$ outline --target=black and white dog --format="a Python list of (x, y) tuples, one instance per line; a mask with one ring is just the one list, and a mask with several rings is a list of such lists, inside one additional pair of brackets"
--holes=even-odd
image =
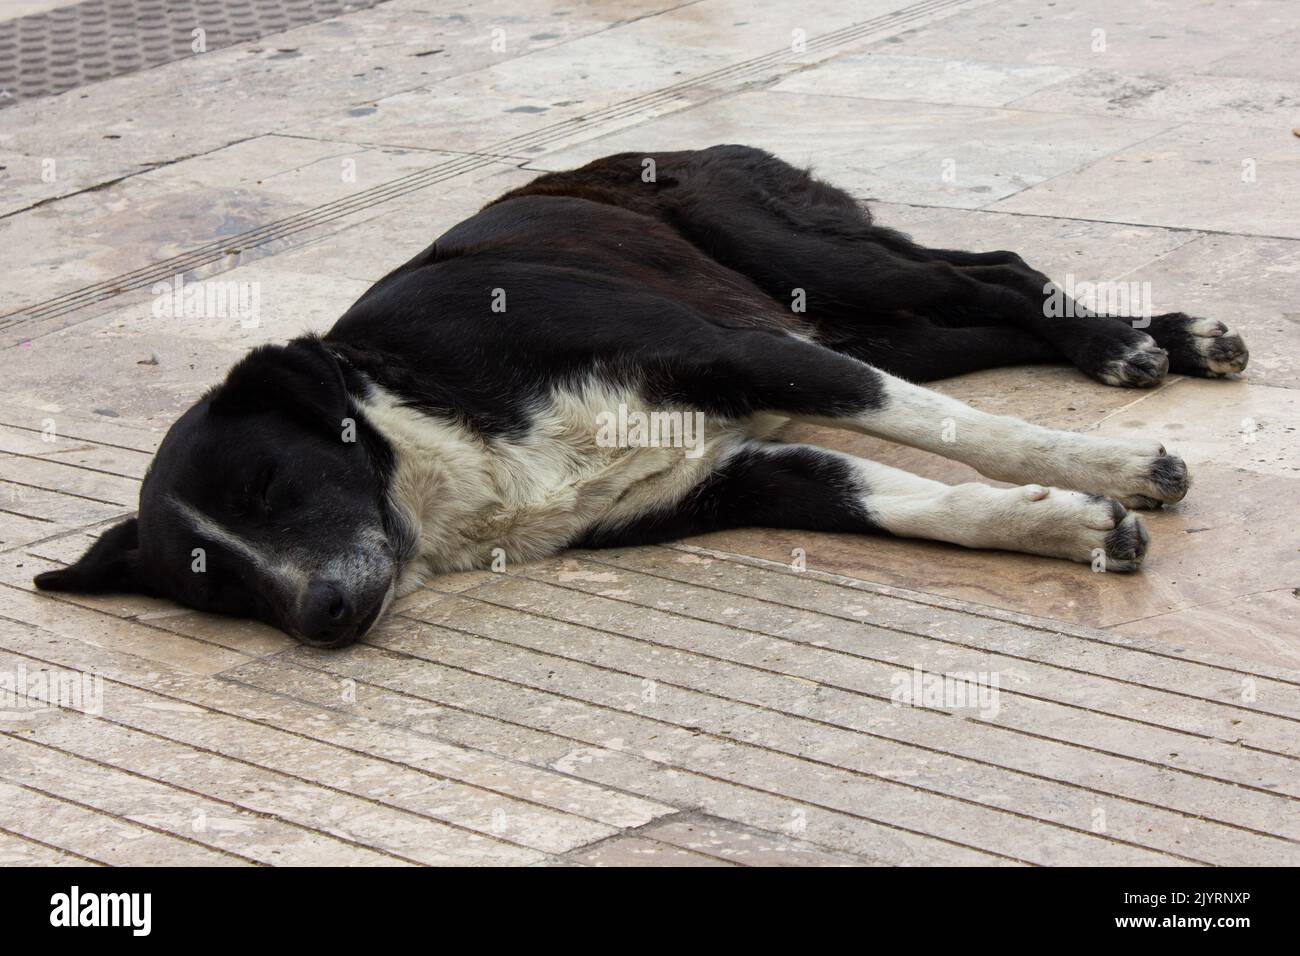
[[(1181, 500), (1188, 471), (1158, 443), (1055, 431), (983, 412), (912, 383), (993, 367), (1065, 360), (1109, 386), (1152, 386), (1167, 372), (1214, 377), (1243, 370), (1247, 348), (1223, 323), (1175, 313), (1153, 316), (1142, 332), (1129, 320), (1045, 305), (1061, 291), (1012, 252), (972, 253), (924, 248), (879, 225), (849, 195), (755, 148), (720, 146), (700, 151), (610, 156), (578, 170), (543, 176), (493, 202), (368, 290), (327, 334), (254, 350), (170, 429), (142, 486), (138, 516), (109, 529), (76, 564), (35, 578), (41, 589), (134, 592), (169, 597), (191, 607), (263, 620), (314, 646), (343, 646), (367, 632), (394, 598), (433, 574), (547, 556), (567, 547), (635, 546), (736, 526), (888, 533), (1137, 569), (1147, 549), (1147, 532), (1133, 510)], [(1014, 487), (941, 483), (848, 455), (771, 438), (790, 419), (861, 431), (954, 458)]]

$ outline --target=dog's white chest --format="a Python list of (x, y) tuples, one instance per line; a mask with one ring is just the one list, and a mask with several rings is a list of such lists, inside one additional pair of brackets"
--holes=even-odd
[[(697, 411), (650, 407), (634, 390), (593, 383), (579, 389), (557, 391), (534, 412), (528, 431), (517, 439), (485, 439), (460, 424), (401, 405), (395, 397), (378, 389), (363, 407), (366, 416), (393, 446), (397, 461), (390, 497), (417, 520), (421, 530), (418, 562), (428, 574), (530, 560), (556, 552), (594, 525), (617, 523), (672, 506), (710, 474), (720, 460), (753, 434), (752, 424), (718, 420)], [(776, 422), (764, 420), (762, 430), (767, 433)]]

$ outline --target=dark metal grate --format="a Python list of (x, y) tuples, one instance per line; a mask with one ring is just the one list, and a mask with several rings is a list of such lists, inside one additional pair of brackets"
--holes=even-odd
[(28, 99), (61, 93), (80, 86), (195, 55), (193, 31), (201, 28), (207, 52), (377, 5), (386, 0), (87, 0), (81, 3), (0, 22), (0, 108)]

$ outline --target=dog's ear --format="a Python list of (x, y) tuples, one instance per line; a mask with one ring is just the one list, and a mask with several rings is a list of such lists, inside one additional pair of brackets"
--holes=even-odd
[(218, 414), (243, 414), (272, 410), (290, 413), (312, 424), (322, 424), (336, 430), (341, 420), (348, 415), (348, 398), (342, 371), (338, 362), (316, 338), (296, 339), (284, 346), (269, 345), (257, 347), (232, 368), (225, 382), (212, 393), (211, 411)]
[(147, 586), (140, 569), (140, 555), (138, 539), (138, 519), (133, 517), (114, 526), (104, 533), (77, 562), (67, 567), (42, 573), (33, 579), (39, 589), (88, 593), (119, 592), (152, 594), (154, 590)]

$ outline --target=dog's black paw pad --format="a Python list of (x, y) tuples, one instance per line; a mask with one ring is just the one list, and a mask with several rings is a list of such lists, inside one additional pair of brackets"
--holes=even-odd
[(1167, 503), (1177, 502), (1186, 495), (1190, 482), (1189, 472), (1183, 459), (1173, 456), (1165, 456), (1154, 459), (1147, 477), (1159, 494), (1159, 501)]
[(1144, 561), (1149, 545), (1149, 535), (1141, 519), (1136, 514), (1127, 514), (1105, 538), (1105, 570), (1136, 570)]
[(1153, 333), (1161, 346), (1169, 351), (1171, 362), (1171, 368), (1175, 373), (1207, 377), (1220, 377), (1241, 372), (1246, 368), (1249, 360), (1249, 351), (1243, 338), (1221, 321), (1197, 318), (1179, 313), (1162, 317), (1162, 321), (1153, 325)]
[(1161, 382), (1170, 368), (1169, 355), (1151, 339), (1144, 336), (1145, 341), (1134, 345), (1124, 345), (1120, 355), (1103, 363), (1096, 377), (1106, 384), (1123, 387), (1153, 387)]

